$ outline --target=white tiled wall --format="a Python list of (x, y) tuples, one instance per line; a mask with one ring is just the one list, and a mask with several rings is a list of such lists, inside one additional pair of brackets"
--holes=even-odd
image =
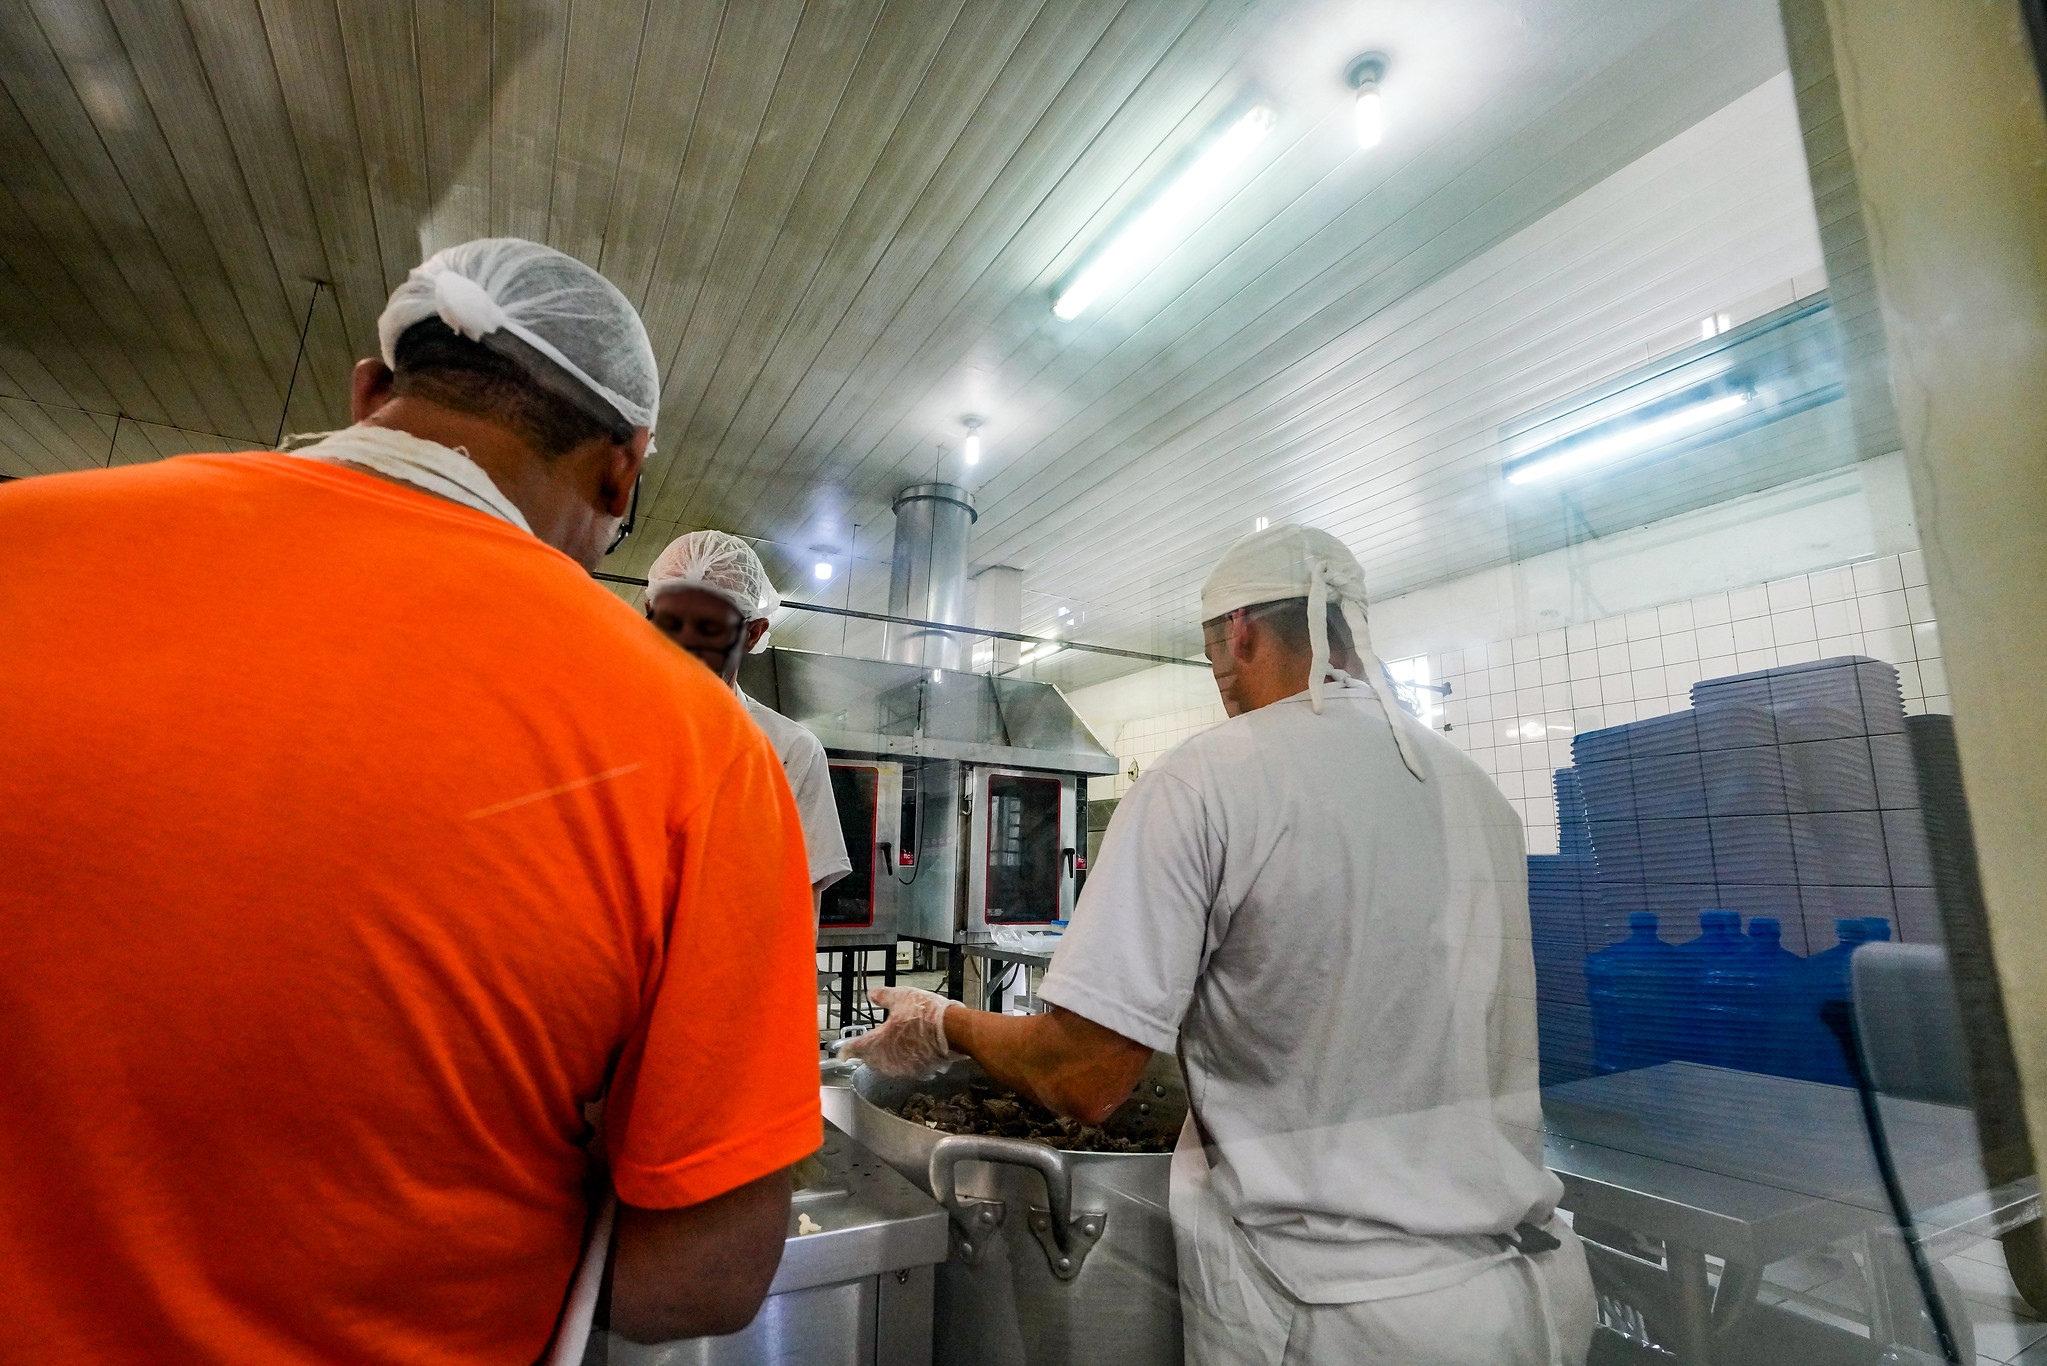
[(1180, 742), (1227, 719), (1227, 713), (1220, 703), (1124, 722), (1112, 744), (1119, 761), (1119, 772), (1111, 777), (1091, 779), (1089, 787), (1089, 799), (1120, 798), (1131, 784), (1131, 768), (1134, 763), (1140, 773)]
[(1919, 551), (1912, 551), (1540, 633), (1431, 655), (1432, 673), (1453, 688), (1443, 707), (1449, 737), (1491, 774), (1524, 816), (1530, 853), (1555, 853), (1557, 846), (1550, 774), (1571, 762), (1570, 741), (1575, 734), (1687, 708), (1693, 682), (1833, 656), (1860, 655), (1884, 660), (1897, 667), (1908, 712), (1948, 711), (1947, 685)]
[[(1523, 814), (1531, 854), (1557, 852), (1551, 773), (1571, 763), (1570, 742), (1575, 734), (1687, 708), (1694, 681), (1821, 658), (1855, 654), (1883, 660), (1897, 667), (1908, 713), (1949, 711), (1947, 684), (1919, 551), (1910, 551), (1542, 632), (1429, 654), (1430, 676), (1452, 687), (1439, 718), (1450, 726), (1445, 736), (1472, 755)], [(1220, 704), (1125, 722), (1112, 743), (1124, 772), (1091, 784), (1091, 797), (1120, 796), (1128, 787), (1131, 762), (1143, 769), (1182, 740), (1226, 719)]]

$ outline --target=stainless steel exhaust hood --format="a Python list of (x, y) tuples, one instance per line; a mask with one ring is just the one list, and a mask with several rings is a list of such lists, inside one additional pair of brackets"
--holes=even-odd
[(773, 647), (743, 662), (740, 683), (750, 695), (811, 730), (833, 756), (943, 759), (1091, 775), (1116, 773), (1119, 764), (1052, 684), (886, 661), (850, 658)]

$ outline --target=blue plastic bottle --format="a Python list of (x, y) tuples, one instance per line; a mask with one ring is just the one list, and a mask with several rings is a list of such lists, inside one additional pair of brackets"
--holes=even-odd
[(1585, 969), (1595, 1036), (1595, 1068), (1601, 1074), (1655, 1065), (1670, 1059), (1671, 1035), (1668, 1012), (1676, 949), (1657, 937), (1658, 919), (1654, 913), (1638, 912), (1629, 914), (1630, 937), (1588, 956)]
[[(1741, 916), (1735, 911), (1703, 908), (1699, 913), (1701, 935), (1675, 949), (1670, 1015), (1674, 1058), (1717, 1066), (1738, 1066), (1734, 1026), (1718, 973), (1737, 966), (1746, 946), (1740, 934)], [(1713, 989), (1709, 996), (1709, 973)]]
[(1892, 937), (1892, 926), (1888, 918), (1880, 916), (1861, 917), (1867, 929), (1867, 936), (1865, 942), (1889, 942)]
[(1811, 1080), (1846, 1086), (1854, 1082), (1838, 1038), (1825, 1026), (1820, 1013), (1826, 1002), (1850, 998), (1849, 962), (1853, 951), (1868, 939), (1870, 927), (1863, 918), (1845, 918), (1834, 921), (1839, 943), (1804, 960), (1804, 989), (1796, 1023), (1801, 1053), (1807, 1064), (1801, 1075)]
[(1729, 960), (1715, 962), (1706, 970), (1704, 988), (1708, 1011), (1717, 1010), (1726, 1027), (1730, 1049), (1726, 1065), (1752, 1071), (1790, 1076), (1797, 1064), (1789, 1052), (1804, 960), (1781, 946), (1781, 924), (1775, 917), (1753, 916), (1742, 952)]

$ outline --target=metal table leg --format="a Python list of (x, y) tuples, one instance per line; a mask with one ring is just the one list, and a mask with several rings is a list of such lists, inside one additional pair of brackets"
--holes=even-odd
[(1672, 1345), (1682, 1366), (1709, 1366), (1713, 1359), (1712, 1348), (1713, 1333), (1712, 1296), (1703, 1252), (1674, 1242), (1665, 1241), (1665, 1265), (1670, 1280), (1675, 1311), (1677, 1341)]
[(840, 995), (840, 1028), (847, 1028), (853, 1023), (853, 997), (855, 977), (854, 951), (846, 950), (841, 953)]
[(1762, 1268), (1729, 1261), (1724, 1264), (1721, 1277), (1713, 1298), (1712, 1317), (1713, 1330), (1716, 1338), (1723, 1339), (1738, 1328), (1756, 1299), (1762, 1281)]

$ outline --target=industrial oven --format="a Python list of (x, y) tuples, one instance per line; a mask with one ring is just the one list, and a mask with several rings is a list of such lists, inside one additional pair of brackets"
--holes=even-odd
[(776, 647), (747, 658), (740, 678), (747, 693), (811, 729), (825, 746), (853, 873), (826, 892), (818, 947), (827, 950), (887, 947), (901, 937), (946, 947), (985, 940), (996, 927), (1046, 925), (1069, 917), (1085, 854), (1085, 781), (1117, 770), (1116, 757), (1097, 741), (1055, 688), (1047, 683), (890, 661), (815, 654)]

